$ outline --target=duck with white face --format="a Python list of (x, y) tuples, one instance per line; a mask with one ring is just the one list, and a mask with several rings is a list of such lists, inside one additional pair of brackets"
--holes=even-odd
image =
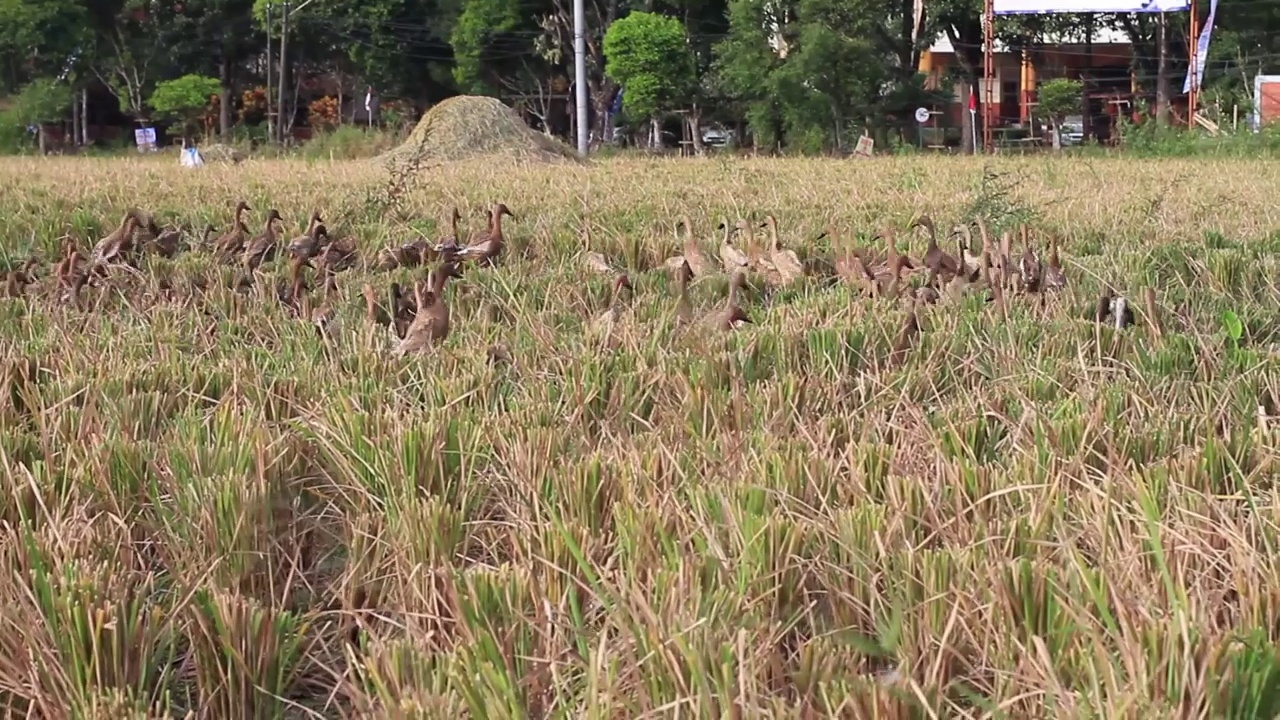
[(1099, 299), (1095, 313), (1095, 320), (1099, 323), (1110, 323), (1118, 330), (1133, 325), (1135, 321), (1135, 316), (1126, 298), (1122, 296), (1116, 296), (1111, 289), (1107, 289)]

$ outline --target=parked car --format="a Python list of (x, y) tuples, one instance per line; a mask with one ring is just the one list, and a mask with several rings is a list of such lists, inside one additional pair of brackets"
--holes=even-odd
[(1066, 116), (1060, 129), (1061, 135), (1061, 145), (1064, 147), (1073, 146), (1082, 144), (1084, 140), (1083, 127), (1083, 117), (1079, 115)]
[(717, 125), (708, 125), (702, 129), (702, 144), (713, 147), (724, 147), (728, 145), (732, 138), (732, 133), (721, 126)]

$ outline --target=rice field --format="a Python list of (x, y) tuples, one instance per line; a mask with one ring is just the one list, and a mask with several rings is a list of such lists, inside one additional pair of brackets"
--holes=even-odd
[[(0, 268), (42, 257), (41, 282), (0, 304), (0, 700), (6, 718), (782, 718), (1275, 717), (1280, 711), (1280, 497), (1275, 484), (1280, 403), (1280, 167), (1271, 162), (906, 158), (868, 160), (608, 160), (580, 165), (424, 166), (412, 182), (370, 162), (249, 161), (186, 171), (170, 159), (0, 160)], [(920, 334), (900, 365), (886, 362), (908, 308), (818, 276), (772, 292), (754, 281), (741, 303), (754, 322), (728, 333), (675, 325), (667, 258), (682, 251), (673, 225), (686, 214), (712, 258), (719, 219), (776, 217), (783, 244), (808, 257), (848, 251), (890, 226), (918, 258), (926, 239), (906, 227), (922, 211), (946, 228), (980, 216), (998, 233), (1026, 224), (1035, 243), (1057, 235), (1069, 285), (1045, 298), (1008, 296), (1004, 312), (976, 296), (919, 308)], [(139, 270), (89, 289), (87, 310), (56, 303), (44, 285), (64, 234), (88, 249), (134, 204), (164, 223), (227, 228), (237, 199), (248, 201), (251, 230), (275, 207), (294, 236), (318, 208), (334, 234), (355, 237), (362, 260), (337, 277), (339, 326), (328, 343), (275, 299), (286, 264), (268, 263), (258, 287), (244, 296), (225, 286), (231, 271), (200, 251), (143, 261)], [(473, 232), (496, 201), (511, 207), (502, 265), (468, 270), (447, 289), (453, 331), (436, 351), (395, 358), (386, 335), (366, 324), (361, 285), (410, 284), (426, 270), (370, 268), (378, 248), (442, 234), (446, 211), (456, 205)], [(583, 268), (588, 248), (626, 270), (635, 289), (606, 344), (587, 329), (609, 303), (612, 278)], [(1138, 322), (1121, 330), (1091, 320), (1106, 286), (1131, 299)], [(729, 280), (713, 276), (690, 287), (696, 313), (721, 307)]]

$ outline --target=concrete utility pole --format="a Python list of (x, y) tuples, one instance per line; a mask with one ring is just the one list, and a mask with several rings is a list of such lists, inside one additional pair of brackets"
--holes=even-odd
[(576, 106), (577, 114), (577, 149), (580, 156), (585, 158), (588, 153), (589, 128), (588, 123), (588, 99), (586, 71), (585, 18), (584, 0), (574, 0), (574, 38)]
[(272, 99), (271, 95), (272, 85), (271, 29), (271, 22), (273, 3), (268, 3), (265, 8), (266, 46), (266, 88), (265, 95), (268, 142), (273, 141), (275, 136), (272, 114)]
[(278, 96), (277, 107), (279, 115), (277, 123), (278, 140), (283, 143), (285, 139), (286, 125), (284, 121), (285, 95), (288, 74), (287, 65), (287, 48), (289, 25), (290, 3), (285, 1), (282, 16), (282, 33), (280, 49), (280, 68), (278, 82)]

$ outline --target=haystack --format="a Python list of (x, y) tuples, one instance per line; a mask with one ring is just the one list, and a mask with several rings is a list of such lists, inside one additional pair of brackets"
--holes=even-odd
[(424, 115), (407, 140), (400, 146), (380, 156), (381, 161), (405, 161), (416, 155), (429, 162), (448, 162), (473, 159), (497, 159), (542, 162), (576, 161), (577, 157), (572, 148), (529, 127), (513, 110), (494, 98), (479, 96), (457, 96), (439, 103)]

